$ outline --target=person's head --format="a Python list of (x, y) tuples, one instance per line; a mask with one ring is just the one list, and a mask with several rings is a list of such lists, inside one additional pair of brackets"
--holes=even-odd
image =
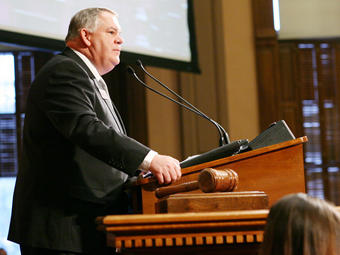
[(7, 253), (5, 249), (1, 248), (0, 249), (0, 255), (7, 255)]
[(269, 213), (265, 230), (264, 239), (261, 249), (260, 255), (336, 255), (340, 254), (340, 216), (333, 205), (328, 202), (317, 198), (313, 198), (303, 193), (298, 193), (285, 196), (272, 206)]
[(103, 8), (89, 8), (80, 11), (73, 16), (70, 23), (67, 35), (65, 39), (66, 45), (82, 53), (89, 58), (101, 75), (102, 75), (112, 70), (120, 61), (120, 53), (123, 40), (121, 36), (121, 28), (118, 20), (118, 16), (114, 11)]

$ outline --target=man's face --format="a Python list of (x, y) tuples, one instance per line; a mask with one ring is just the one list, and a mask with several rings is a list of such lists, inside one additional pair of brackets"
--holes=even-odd
[(112, 70), (115, 66), (119, 64), (120, 60), (120, 55), (121, 47), (123, 40), (120, 34), (121, 30), (118, 20), (117, 16), (114, 15), (108, 12), (102, 12), (98, 17), (98, 21), (96, 30), (90, 35), (91, 45), (88, 47), (92, 54), (92, 61), (95, 66), (100, 74), (102, 75)]

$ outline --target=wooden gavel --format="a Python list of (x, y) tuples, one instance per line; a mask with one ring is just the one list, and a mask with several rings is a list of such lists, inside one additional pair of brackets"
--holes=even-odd
[(236, 189), (238, 184), (239, 179), (238, 178), (238, 174), (234, 171), (230, 169), (221, 170), (217, 170), (212, 168), (206, 168), (200, 172), (199, 177), (198, 175), (198, 180), (180, 184), (156, 188), (155, 193), (156, 197), (161, 198), (168, 195), (200, 189), (202, 191), (206, 193), (213, 192), (219, 192), (232, 191)]

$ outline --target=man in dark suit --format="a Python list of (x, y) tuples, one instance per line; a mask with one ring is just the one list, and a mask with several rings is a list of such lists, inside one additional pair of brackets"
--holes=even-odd
[(11, 223), (9, 233), (9, 239), (20, 244), (23, 255), (41, 254), (45, 255), (80, 254), (94, 255), (109, 254), (113, 252), (106, 248), (104, 234), (95, 229), (95, 217), (108, 214), (122, 214), (127, 212), (127, 197), (123, 189), (124, 183), (140, 169), (144, 171), (151, 171), (161, 184), (178, 180), (181, 176), (179, 162), (172, 157), (160, 155), (127, 136), (119, 115), (108, 94), (107, 86), (101, 76), (110, 71), (120, 62), (120, 53), (123, 40), (120, 34), (121, 29), (116, 14), (110, 10), (99, 8), (91, 8), (80, 11), (72, 18), (66, 40), (67, 47), (61, 54), (54, 57), (41, 69), (31, 87), (28, 98), (24, 130), (23, 154), (15, 188)]

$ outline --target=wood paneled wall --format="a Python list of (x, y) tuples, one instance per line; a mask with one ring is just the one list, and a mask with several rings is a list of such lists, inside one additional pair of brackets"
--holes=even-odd
[(301, 96), (301, 92), (298, 85), (296, 80), (298, 71), (296, 61), (296, 54), (295, 56), (296, 49), (295, 45), (291, 43), (284, 43), (279, 45), (279, 59), (280, 81), (278, 84), (276, 92), (278, 101), (278, 119), (284, 119), (296, 137), (299, 137), (305, 135), (303, 131), (302, 114)]
[(302, 112), (301, 97), (297, 80), (297, 74), (298, 70), (296, 64), (295, 45), (290, 43), (279, 43), (276, 32), (274, 28), (272, 0), (258, 0), (253, 2), (253, 16), (254, 20), (257, 69), (258, 92), (259, 98), (260, 124), (261, 129), (267, 128), (269, 124), (275, 121), (284, 119), (296, 137), (303, 136), (304, 134), (302, 126)]
[(278, 65), (279, 61), (279, 54), (277, 38), (274, 28), (273, 19), (273, 15), (272, 0), (258, 0), (253, 2), (253, 19), (255, 34), (257, 76), (259, 101), (260, 123), (261, 130), (267, 128), (269, 124), (279, 119), (278, 108), (278, 100), (277, 89), (279, 86), (280, 81)]
[[(158, 68), (153, 68), (154, 75), (164, 76), (166, 72), (174, 77), (168, 79), (172, 86), (178, 89), (181, 95), (213, 119), (219, 122), (229, 133), (231, 140), (248, 138), (252, 140), (259, 132), (257, 90), (254, 43), (251, 4), (251, 0), (242, 1), (224, 0), (194, 0), (194, 7), (196, 34), (199, 61), (201, 73), (197, 74), (171, 71)], [(176, 133), (179, 124), (182, 139), (178, 145), (172, 144), (174, 150), (181, 149), (182, 158), (195, 154), (204, 152), (218, 146), (218, 134), (214, 125), (186, 110), (181, 108), (180, 123), (168, 123)], [(153, 117), (150, 116), (148, 126), (157, 125), (157, 116), (161, 115), (160, 109), (153, 109)], [(157, 144), (156, 149), (163, 151), (161, 144)], [(147, 104), (158, 108), (151, 100)], [(177, 139), (168, 132), (170, 139)], [(153, 135), (149, 131), (149, 137)]]

